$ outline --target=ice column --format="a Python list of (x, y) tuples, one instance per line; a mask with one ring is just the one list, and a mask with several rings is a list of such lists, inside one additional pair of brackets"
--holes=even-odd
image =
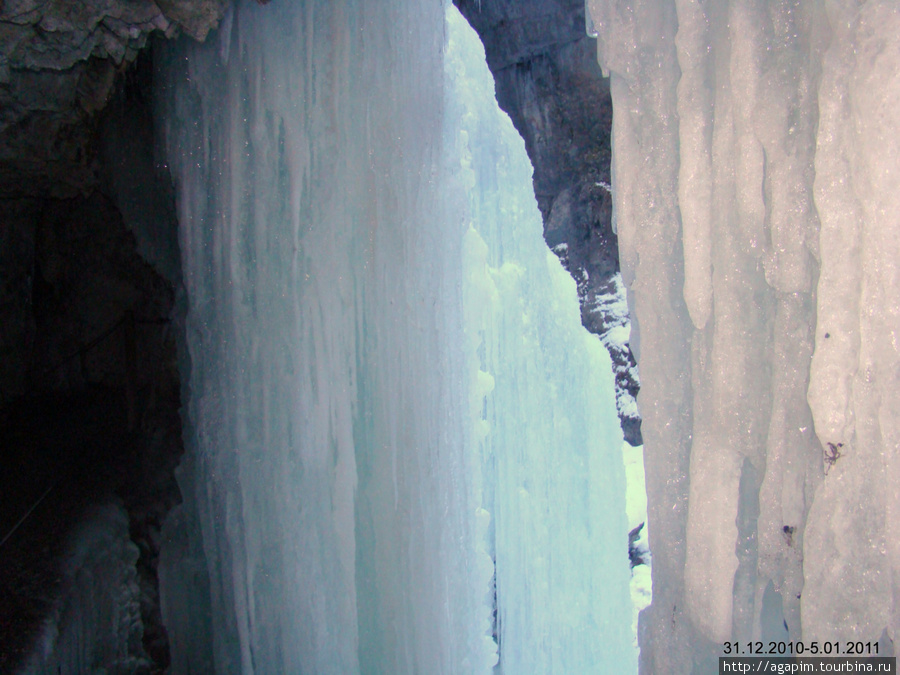
[(160, 110), (168, 161), (176, 186), (187, 299), (189, 451), (180, 478), (186, 504), (167, 526), (162, 576), (176, 672), (346, 673), (483, 672), (490, 659), (490, 606), (485, 602), (491, 574), (478, 556), (469, 466), (471, 424), (461, 306), (463, 217), (454, 218), (453, 196), (441, 193), (443, 7), (438, 3), (305, 2), (267, 4), (237, 3), (211, 43), (166, 49)]
[(656, 3), (588, 0), (603, 68), (609, 72), (614, 104), (614, 192), (623, 276), (632, 296), (640, 342), (641, 396), (654, 582), (653, 603), (643, 618), (643, 672), (700, 672), (728, 639), (878, 640), (885, 628), (893, 639), (900, 624), (897, 463), (900, 399), (897, 334), (900, 329), (900, 230), (897, 226), (900, 139), (899, 10), (893, 2), (852, 3), (660, 0)]

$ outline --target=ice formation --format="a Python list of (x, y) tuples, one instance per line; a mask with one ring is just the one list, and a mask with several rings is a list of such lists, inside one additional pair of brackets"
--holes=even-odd
[(706, 672), (723, 641), (789, 636), (792, 640), (879, 640), (884, 630), (894, 640), (900, 627), (900, 494), (896, 459), (900, 437), (900, 298), (898, 204), (900, 181), (900, 10), (894, 1), (796, 2), (658, 0), (654, 2), (587, 0), (603, 69), (609, 73), (614, 105), (614, 196), (623, 278), (630, 291), (640, 343), (641, 397), (653, 568), (653, 603), (642, 620), (642, 672)]
[(333, 2), (238, 4), (209, 43), (163, 47), (157, 114), (176, 191), (186, 290), (188, 451), (178, 476), (185, 500), (165, 524), (160, 573), (164, 619), (171, 635), (174, 673), (489, 673), (553, 673), (630, 672), (637, 666), (630, 636), (625, 478), (610, 362), (601, 344), (581, 327), (575, 285), (543, 242), (524, 145), (496, 104), (481, 45), (452, 7), (423, 0), (401, 3)]

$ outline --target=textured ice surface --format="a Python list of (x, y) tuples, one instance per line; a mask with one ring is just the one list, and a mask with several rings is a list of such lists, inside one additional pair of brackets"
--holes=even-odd
[(897, 463), (900, 397), (897, 336), (900, 332), (900, 230), (897, 226), (900, 133), (900, 10), (895, 3), (876, 0), (854, 3), (659, 0), (655, 2), (588, 0), (602, 67), (610, 73), (614, 105), (614, 189), (623, 278), (632, 293), (641, 343), (642, 411), (654, 578), (653, 601), (642, 626), (642, 669), (646, 672), (704, 672), (722, 641), (780, 634), (784, 621), (793, 640), (877, 640), (885, 628), (893, 638), (900, 624)]
[(624, 471), (609, 359), (601, 344), (581, 328), (575, 284), (544, 245), (523, 142), (497, 108), (481, 45), (453, 9), (446, 25), (441, 2), (331, 2), (238, 4), (209, 43), (165, 48), (158, 116), (176, 189), (187, 299), (188, 451), (179, 476), (185, 502), (166, 522), (160, 572), (164, 618), (171, 631), (174, 673), (484, 673), (499, 660), (506, 673), (626, 673), (636, 666), (630, 638)]

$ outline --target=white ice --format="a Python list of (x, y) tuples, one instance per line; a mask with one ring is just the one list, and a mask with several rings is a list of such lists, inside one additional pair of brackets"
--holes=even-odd
[(641, 672), (688, 673), (714, 664), (723, 640), (761, 639), (787, 631), (792, 640), (879, 640), (884, 630), (894, 640), (900, 627), (900, 532), (897, 454), (900, 441), (900, 235), (900, 175), (900, 9), (894, 1), (876, 0), (849, 3), (665, 0), (634, 2), (587, 0), (602, 67), (609, 73), (614, 105), (614, 196), (623, 278), (632, 295), (640, 341), (641, 395), (653, 571), (653, 603), (643, 617)]

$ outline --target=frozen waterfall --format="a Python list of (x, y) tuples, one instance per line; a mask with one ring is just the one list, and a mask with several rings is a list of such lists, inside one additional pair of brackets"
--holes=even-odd
[(884, 634), (896, 641), (900, 622), (900, 491), (897, 456), (900, 439), (900, 228), (897, 223), (900, 188), (900, 10), (894, 1), (796, 2), (661, 0), (654, 2), (588, 1), (602, 66), (610, 74), (614, 108), (614, 194), (622, 269), (640, 332), (641, 406), (654, 569), (653, 602), (642, 620), (642, 673), (712, 672), (724, 640), (879, 640)]
[(157, 115), (176, 192), (186, 292), (187, 453), (178, 474), (185, 501), (166, 522), (160, 570), (164, 618), (172, 641), (173, 673), (589, 673), (634, 672), (637, 663), (631, 636), (624, 469), (610, 360), (598, 341), (581, 327), (575, 285), (544, 244), (523, 143), (497, 106), (481, 45), (454, 8), (429, 0), (394, 3), (312, 1), (237, 4), (208, 43), (162, 46)]

